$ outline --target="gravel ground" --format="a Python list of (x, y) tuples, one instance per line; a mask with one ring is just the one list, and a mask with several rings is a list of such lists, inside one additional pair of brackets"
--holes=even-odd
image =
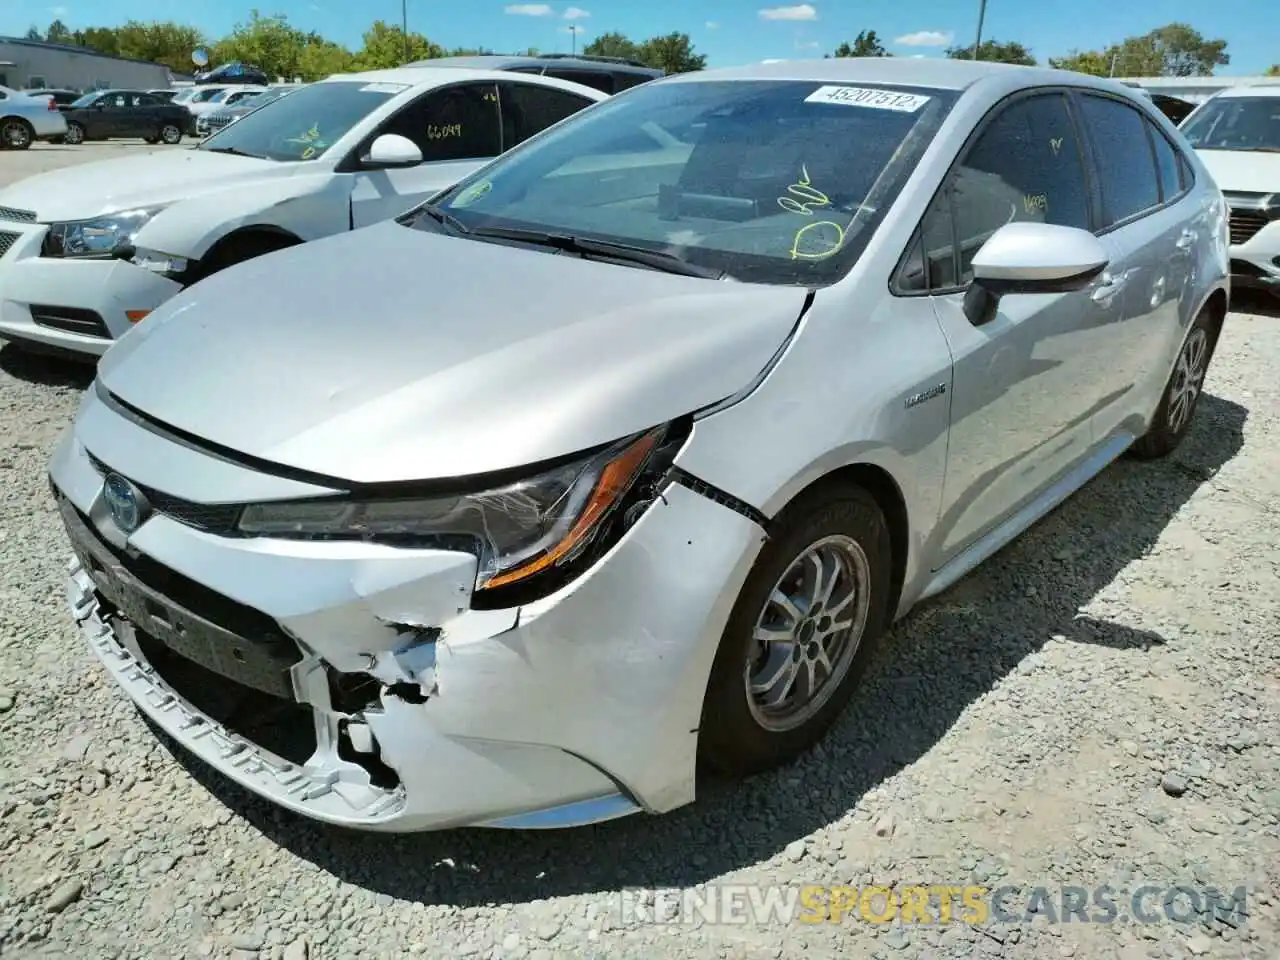
[[(899, 625), (857, 702), (822, 749), (793, 767), (742, 785), (708, 785), (697, 804), (662, 818), (635, 818), (574, 832), (529, 835), (470, 831), (389, 839), (334, 831), (274, 811), (167, 746), (97, 668), (63, 610), (61, 579), (67, 549), (43, 480), (46, 460), (88, 380), (82, 369), (0, 350), (0, 558), (0, 953), (7, 956), (311, 958), (430, 957), (933, 957), (1280, 957), (1280, 648), (1280, 309), (1230, 316), (1192, 434), (1174, 458), (1158, 464), (1120, 462), (989, 564)], [(1248, 890), (1247, 917), (1193, 915), (1184, 923), (1054, 924), (1048, 919), (974, 925), (639, 924), (622, 922), (617, 892), (626, 887), (685, 887), (700, 884), (962, 884), (1133, 889), (1145, 885)]]

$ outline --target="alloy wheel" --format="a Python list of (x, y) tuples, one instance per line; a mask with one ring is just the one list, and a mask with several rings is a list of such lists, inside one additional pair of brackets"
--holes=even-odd
[(1168, 404), (1168, 427), (1175, 435), (1184, 428), (1190, 419), (1201, 391), (1206, 370), (1209, 349), (1207, 332), (1204, 328), (1198, 327), (1192, 331), (1183, 347), (1176, 366)]
[(83, 142), (84, 138), (84, 133), (82, 128), (75, 124), (70, 124), (64, 139), (67, 144), (79, 144)]
[(6, 147), (13, 149), (25, 149), (30, 146), (31, 138), (30, 133), (26, 126), (21, 122), (14, 120), (6, 123), (0, 130), (0, 141)]
[(178, 143), (181, 138), (181, 131), (174, 125), (170, 124), (164, 126), (161, 131), (161, 138), (164, 143), (172, 145)]
[(743, 670), (747, 696), (753, 718), (764, 729), (778, 734), (802, 726), (821, 710), (840, 685), (854, 659), (866, 625), (870, 603), (870, 564), (861, 546), (849, 536), (833, 535), (817, 540), (798, 555), (776, 583), (754, 627), (752, 651)]

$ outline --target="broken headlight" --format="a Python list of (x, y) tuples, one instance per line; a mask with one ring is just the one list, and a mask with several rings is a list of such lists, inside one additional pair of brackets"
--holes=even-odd
[(522, 481), (484, 491), (423, 499), (318, 500), (252, 504), (243, 509), (238, 526), (244, 534), (280, 538), (355, 539), (409, 546), (456, 544), (463, 538), (476, 544), (479, 563), (475, 590), (489, 590), (514, 585), (568, 564), (582, 554), (644, 475), (667, 436), (666, 426), (614, 444), (583, 459), (548, 470)]

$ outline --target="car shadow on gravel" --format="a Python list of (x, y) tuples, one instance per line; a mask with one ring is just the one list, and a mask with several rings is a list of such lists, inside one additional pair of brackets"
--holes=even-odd
[(44, 351), (7, 342), (0, 350), (0, 370), (20, 380), (44, 386), (86, 389), (92, 382), (96, 372), (96, 362), (88, 361), (53, 350)]
[[(1159, 633), (1079, 613), (1128, 565), (1145, 555), (1191, 496), (1241, 449), (1246, 409), (1206, 393), (1193, 430), (1175, 456), (1155, 463), (1122, 459), (1043, 521), (946, 593), (921, 606), (895, 628), (869, 669), (864, 686), (822, 746), (789, 767), (739, 784), (715, 782), (700, 785), (698, 802), (661, 817), (638, 816), (571, 831), (529, 833), (465, 830), (404, 836), (383, 836), (329, 828), (268, 805), (217, 774), (160, 735), (179, 762), (216, 797), (272, 841), (348, 883), (408, 901), (473, 906), (639, 887), (693, 886), (774, 857), (791, 842), (805, 837), (845, 816), (867, 792), (931, 750), (969, 707), (1051, 639), (1140, 651), (1166, 642)], [(996, 756), (993, 765), (1015, 760)]]

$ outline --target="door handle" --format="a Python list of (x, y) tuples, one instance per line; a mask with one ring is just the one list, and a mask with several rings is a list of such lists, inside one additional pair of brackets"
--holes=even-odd
[(1091, 298), (1096, 302), (1103, 302), (1115, 296), (1123, 287), (1127, 274), (1114, 275), (1109, 271), (1105, 271), (1100, 276), (1091, 293)]

